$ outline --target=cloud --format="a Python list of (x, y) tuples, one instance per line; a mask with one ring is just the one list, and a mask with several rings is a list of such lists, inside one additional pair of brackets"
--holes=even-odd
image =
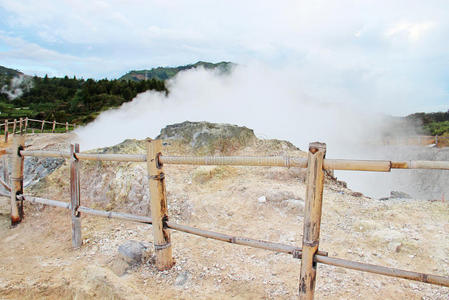
[(242, 64), (258, 61), (274, 66), (287, 66), (307, 71), (310, 84), (323, 99), (345, 96), (363, 102), (368, 89), (377, 95), (380, 109), (385, 107), (384, 102), (394, 99), (409, 111), (413, 109), (428, 110), (443, 106), (449, 95), (447, 83), (449, 54), (449, 20), (446, 13), (449, 7), (446, 1), (371, 1), (355, 2), (350, 0), (334, 1), (206, 1), (202, 0), (182, 1), (120, 1), (14, 1), (0, 0), (0, 15), (3, 37), (18, 39), (27, 44), (8, 44), (8, 48), (1, 53), (3, 64), (24, 70), (51, 70), (53, 74), (61, 75), (65, 74), (97, 78), (118, 77), (131, 69), (141, 69), (164, 65), (182, 65), (200, 60), (217, 61), (227, 60)]
[(421, 38), (431, 29), (436, 26), (434, 22), (428, 21), (429, 22), (411, 23), (407, 22), (403, 22), (396, 24), (392, 27), (387, 30), (385, 34), (389, 37), (393, 38), (399, 36), (404, 35), (411, 41), (416, 42)]

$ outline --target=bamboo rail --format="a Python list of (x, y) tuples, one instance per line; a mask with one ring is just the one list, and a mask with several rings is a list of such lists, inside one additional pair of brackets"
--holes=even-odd
[[(78, 160), (108, 161), (133, 162), (146, 162), (146, 155), (136, 154), (137, 155), (129, 154), (114, 154), (92, 153), (76, 153), (75, 156)], [(53, 158), (71, 158), (70, 152), (62, 151), (54, 151), (32, 150), (23, 150), (20, 152), (22, 156), (40, 157)]]
[[(161, 164), (196, 165), (228, 165), (239, 166), (292, 167), (307, 168), (307, 158), (281, 156), (254, 157), (248, 156), (207, 156), (203, 157), (191, 156), (166, 156), (162, 155), (158, 157)], [(341, 170), (364, 171), (389, 172), (393, 169), (426, 169), (449, 170), (449, 161), (397, 161), (375, 160), (360, 160), (338, 159), (326, 159), (322, 162), (324, 170)], [(116, 154), (94, 153), (76, 153), (76, 158), (80, 160), (109, 161), (132, 162), (147, 162), (145, 154)], [(64, 151), (24, 150), (20, 151), (21, 156), (64, 158), (71, 158), (70, 152)], [(6, 152), (10, 154), (11, 150)]]
[(436, 275), (427, 274), (387, 267), (364, 263), (356, 262), (348, 260), (343, 259), (324, 256), (317, 254), (314, 259), (316, 262), (334, 266), (346, 268), (365, 272), (383, 275), (391, 277), (401, 278), (416, 281), (442, 286), (449, 287), (449, 277), (445, 277)]
[[(360, 271), (416, 281), (437, 285), (449, 287), (449, 278), (441, 276), (410, 271), (364, 263), (356, 262), (344, 259), (332, 257), (328, 257), (327, 252), (322, 251), (318, 251), (314, 258), (315, 262), (340, 267), (347, 268)], [(239, 245), (263, 249), (276, 252), (295, 255), (296, 258), (301, 258), (302, 254), (302, 249), (294, 246), (243, 237), (239, 237), (221, 233), (201, 229), (172, 222), (166, 222), (167, 228), (203, 237), (222, 241)], [(114, 219), (118, 219), (147, 224), (152, 224), (152, 219), (148, 217), (110, 211), (106, 211), (98, 210), (82, 206), (79, 206), (78, 211), (84, 213)], [(71, 210), (71, 206), (69, 202), (64, 202), (26, 195), (22, 195), (17, 198), (30, 202), (47, 205)]]
[(71, 209), (71, 204), (67, 202), (58, 201), (54, 200), (37, 197), (32, 196), (28, 195), (21, 195), (16, 197), (18, 198), (16, 199), (27, 201), (36, 204), (36, 203), (41, 204), (58, 207), (67, 209)]
[(250, 156), (207, 156), (203, 157), (189, 156), (162, 156), (159, 158), (162, 164), (176, 164), (199, 165), (226, 165), (249, 166), (268, 166), (291, 167), (300, 167), (305, 168), (307, 165), (307, 159), (303, 158), (284, 156), (248, 157)]
[(11, 192), (11, 188), (5, 181), (0, 178), (0, 183), (7, 191)]

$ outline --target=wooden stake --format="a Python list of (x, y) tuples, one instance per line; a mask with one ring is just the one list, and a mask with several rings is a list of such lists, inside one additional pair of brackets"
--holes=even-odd
[(161, 140), (153, 140), (147, 139), (147, 164), (151, 204), (151, 212), (153, 229), (155, 253), (156, 255), (156, 266), (158, 270), (165, 270), (169, 269), (175, 264), (172, 256), (172, 249), (171, 245), (170, 232), (166, 227), (166, 222), (168, 222), (165, 183), (163, 169), (159, 159), (162, 149), (162, 144)]
[(52, 133), (56, 132), (55, 131), (56, 122), (54, 119), (52, 127)]
[(44, 119), (42, 122), (41, 129), (41, 133), (43, 133), (45, 123)]
[(13, 135), (15, 135), (16, 131), (16, 124), (17, 120), (15, 119), (14, 118), (13, 129)]
[(304, 222), (302, 252), (299, 288), (300, 299), (313, 299), (316, 279), (316, 262), (314, 262), (314, 257), (318, 250), (319, 242), (321, 215), (323, 190), (324, 182), (323, 162), (326, 151), (326, 144), (316, 142), (309, 145), (308, 162), (306, 186), (306, 197), (304, 213)]
[(8, 162), (6, 158), (6, 155), (4, 155), (3, 157), (2, 155), (3, 172), (3, 179), (6, 183), (10, 182), (9, 178), (8, 167)]
[(20, 150), (24, 148), (25, 141), (24, 136), (15, 136), (13, 142), (13, 151), (14, 151), (11, 155), (11, 165), (12, 169), (10, 181), (11, 193), (11, 225), (14, 225), (20, 223), (23, 217), (23, 200), (17, 202), (17, 196), (23, 194), (23, 171), (24, 157), (20, 155)]
[(28, 123), (28, 117), (26, 117), (25, 120), (25, 124), (24, 128), (25, 134), (27, 133)]
[(23, 125), (23, 120), (21, 117), (19, 120), (19, 132), (22, 136), (23, 131), (22, 133)]
[(8, 125), (8, 120), (5, 120), (5, 143), (9, 142), (8, 141), (9, 130)]
[(70, 182), (71, 204), (72, 233), (72, 244), (73, 248), (79, 248), (82, 246), (81, 227), (81, 217), (80, 213), (78, 209), (80, 205), (80, 187), (79, 166), (79, 162), (75, 155), (79, 152), (79, 144), (75, 144), (70, 146), (71, 157), (70, 168)]
[(66, 124), (66, 133), (67, 133), (69, 129), (68, 126), (68, 122), (66, 122), (65, 126)]

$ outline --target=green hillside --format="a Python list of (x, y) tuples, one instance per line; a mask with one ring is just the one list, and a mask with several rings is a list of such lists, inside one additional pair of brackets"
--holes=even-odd
[[(105, 79), (99, 80), (70, 78), (66, 76), (62, 78), (38, 77), (24, 76), (19, 79), (10, 74), (20, 75), (24, 74), (11, 69), (1, 67), (1, 71), (5, 70), (5, 74), (0, 77), (5, 82), (0, 87), (0, 122), (6, 119), (30, 118), (44, 120), (53, 120), (81, 124), (87, 123), (95, 119), (102, 111), (119, 106), (124, 103), (132, 100), (137, 94), (150, 90), (168, 92), (163, 81), (153, 79), (139, 82), (118, 80), (109, 80)], [(22, 83), (17, 86), (12, 86), (14, 81), (26, 82), (26, 88)], [(10, 93), (14, 90), (17, 96), (12, 98)], [(19, 88), (21, 93), (16, 93)]]
[(222, 72), (229, 72), (233, 64), (229, 62), (211, 63), (201, 61), (194, 64), (175, 67), (160, 67), (150, 70), (132, 71), (117, 80), (109, 80), (105, 79), (99, 80), (70, 78), (66, 76), (62, 78), (30, 76), (24, 74), (16, 70), (0, 66), (0, 122), (6, 119), (15, 119), (27, 117), (35, 119), (60, 121), (80, 124), (87, 123), (95, 119), (102, 111), (119, 106), (124, 103), (132, 100), (137, 94), (150, 90), (168, 92), (163, 81), (174, 76), (180, 71), (200, 67), (208, 69), (217, 69)]
[(125, 80), (138, 81), (148, 79), (166, 80), (175, 76), (178, 72), (195, 68), (200, 67), (207, 69), (217, 69), (223, 72), (229, 72), (234, 64), (230, 62), (225, 62), (213, 63), (200, 61), (196, 63), (183, 66), (173, 67), (161, 67), (153, 68), (150, 70), (135, 70), (131, 71), (120, 78), (121, 80)]
[(3, 77), (3, 76), (12, 77), (16, 76), (23, 75), (23, 73), (17, 70), (12, 69), (1, 66), (0, 67), (0, 76)]
[(14, 77), (16, 77), (20, 75), (23, 75), (23, 73), (17, 70), (12, 69), (1, 66), (0, 67), (0, 89), (4, 86), (9, 84), (10, 80)]
[(449, 111), (446, 112), (420, 113), (411, 114), (405, 118), (423, 128), (425, 132), (431, 135), (442, 135), (449, 136)]

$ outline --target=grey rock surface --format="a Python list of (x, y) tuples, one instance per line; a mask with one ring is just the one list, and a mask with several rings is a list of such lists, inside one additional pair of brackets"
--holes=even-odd
[(390, 198), (395, 198), (406, 199), (410, 199), (413, 197), (408, 194), (404, 192), (398, 191), (391, 191), (390, 196)]
[(256, 137), (253, 130), (248, 128), (235, 125), (204, 122), (191, 122), (187, 121), (185, 122), (166, 126), (166, 127), (162, 129), (160, 135), (155, 139), (163, 139), (168, 140), (172, 139), (179, 140), (189, 143), (194, 148), (199, 148), (205, 146), (209, 146), (219, 141), (232, 139), (236, 142), (243, 146), (256, 139)]
[(148, 252), (151, 251), (151, 244), (133, 240), (129, 240), (122, 244), (118, 247), (119, 257), (121, 258), (130, 265), (140, 264), (144, 259), (148, 257)]

